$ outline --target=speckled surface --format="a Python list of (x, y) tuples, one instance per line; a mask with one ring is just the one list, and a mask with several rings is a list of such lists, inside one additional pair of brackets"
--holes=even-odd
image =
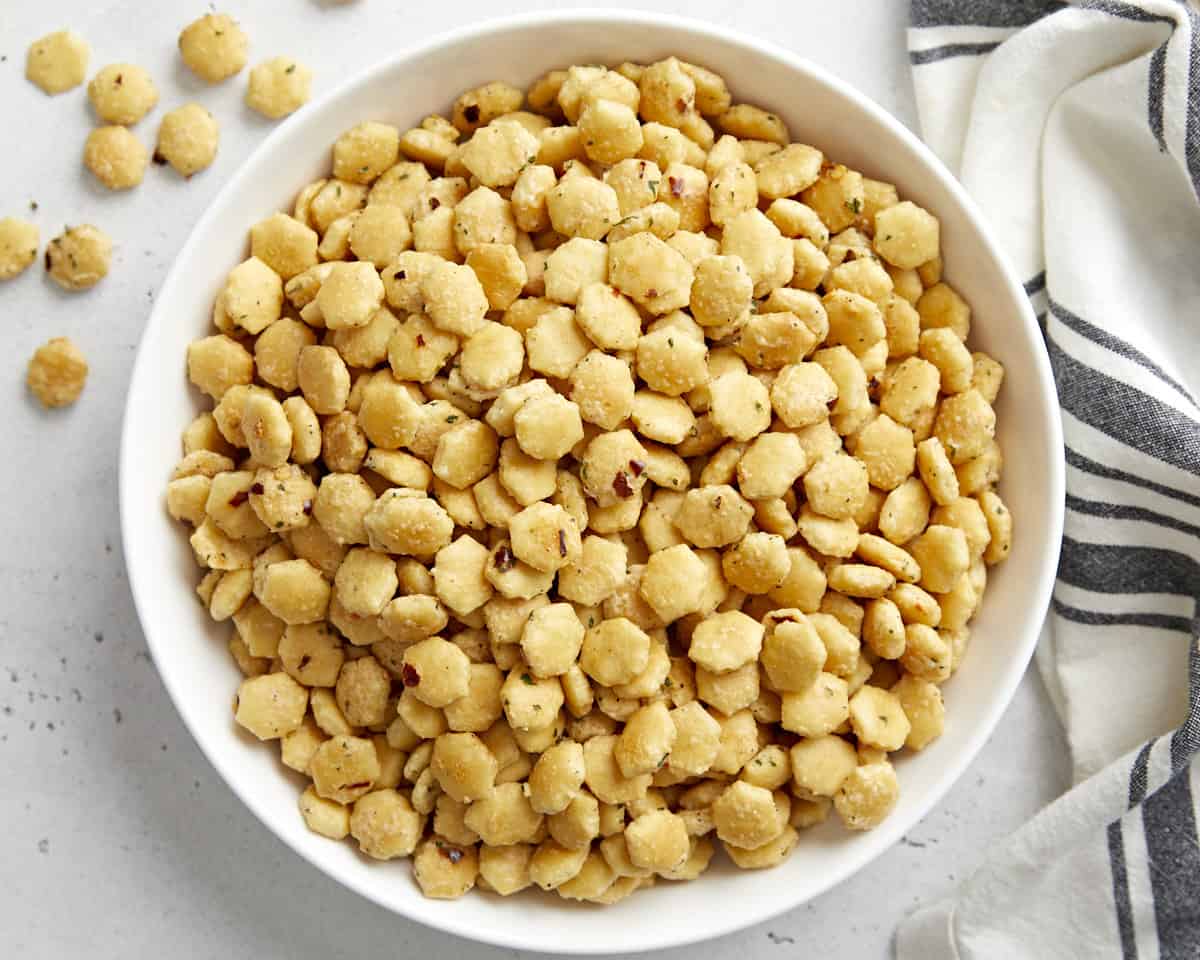
[[(213, 89), (190, 77), (176, 54), (177, 30), (202, 11), (202, 3), (60, 0), (52, 4), (0, 4), (0, 99), (5, 148), (0, 153), (0, 215), (29, 216), (47, 241), (67, 223), (96, 222), (117, 242), (112, 274), (90, 294), (64, 295), (45, 280), (39, 265), (0, 289), (0, 330), (7, 360), (0, 365), (0, 393), (7, 402), (3, 448), (9, 471), (0, 515), (7, 545), (0, 557), (0, 824), (0, 926), (10, 955), (28, 960), (68, 957), (289, 957), (444, 956), (483, 960), (516, 954), (444, 936), (386, 913), (342, 889), (292, 854), (242, 808), (192, 745), (158, 679), (136, 620), (123, 573), (116, 501), (116, 459), (126, 381), (152, 298), (199, 212), (271, 126), (241, 105), (246, 74)], [(981, 756), (941, 804), (895, 848), (848, 882), (808, 905), (739, 935), (664, 954), (672, 960), (756, 960), (818, 950), (825, 956), (888, 956), (892, 928), (916, 903), (941, 897), (1002, 837), (1066, 787), (1069, 775), (1063, 739), (1040, 682), (1031, 672)], [(82, 89), (49, 99), (23, 80), (25, 48), (36, 37), (67, 25), (85, 35), (93, 49), (90, 73), (109, 62), (134, 61), (149, 68), (161, 89), (160, 107), (135, 130), (150, 147), (163, 111), (193, 99), (210, 108), (223, 127), (216, 166), (187, 183), (157, 166), (131, 194), (107, 194), (81, 167), (82, 144), (92, 121)], [(234, 0), (220, 6), (242, 20), (252, 39), (252, 61), (278, 54), (296, 55), (314, 68), (318, 94), (350, 72), (445, 29), (509, 10), (485, 4), (417, 4), (369, 0), (341, 4), (308, 0)], [(843, 0), (834, 4), (703, 2), (630, 5), (689, 13), (775, 40), (834, 70), (912, 125), (914, 113), (902, 37), (905, 4), (891, 0)], [(60, 334), (79, 341), (92, 364), (87, 390), (75, 408), (47, 414), (24, 391), (25, 360), (38, 344)], [(578, 5), (539, 0), (523, 9)]]

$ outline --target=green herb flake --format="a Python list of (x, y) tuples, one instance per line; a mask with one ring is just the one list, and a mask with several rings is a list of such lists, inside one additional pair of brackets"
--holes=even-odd
[(523, 673), (520, 678), (524, 684), (529, 685), (534, 685), (535, 682), (529, 673)]

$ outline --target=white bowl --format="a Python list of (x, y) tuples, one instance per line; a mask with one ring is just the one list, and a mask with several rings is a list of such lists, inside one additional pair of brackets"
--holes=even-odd
[[(976, 755), (1006, 707), (1031, 656), (1054, 578), (1062, 524), (1064, 474), (1060, 421), (1049, 363), (1028, 301), (972, 203), (949, 173), (905, 127), (843, 82), (775, 46), (677, 18), (617, 10), (520, 16), (459, 30), (366, 71), (278, 127), (232, 180), (198, 223), (162, 288), (140, 346), (129, 393), (121, 452), (120, 503), (129, 580), (147, 640), (169, 693), (202, 750), (237, 795), (284, 842), (330, 876), (390, 910), (437, 928), (493, 944), (559, 953), (607, 953), (668, 947), (722, 935), (798, 906), (839, 882), (883, 852), (928, 812)], [(180, 454), (179, 433), (201, 406), (185, 377), (185, 346), (208, 331), (212, 301), (227, 271), (244, 256), (248, 226), (272, 212), (289, 206), (297, 189), (327, 170), (330, 144), (344, 128), (371, 118), (408, 126), (430, 111), (445, 112), (459, 91), (498, 77), (523, 87), (547, 69), (583, 62), (651, 61), (671, 53), (705, 65), (726, 77), (737, 100), (764, 105), (783, 117), (794, 136), (871, 175), (884, 178), (940, 217), (947, 275), (973, 306), (972, 345), (1001, 359), (1008, 371), (998, 408), (999, 436), (1008, 466), (1001, 489), (1015, 519), (1016, 536), (1011, 558), (993, 571), (964, 666), (945, 688), (947, 727), (943, 737), (920, 754), (898, 759), (901, 801), (882, 827), (856, 835), (831, 822), (805, 833), (795, 854), (777, 870), (738, 872), (722, 858), (697, 883), (661, 884), (608, 908), (571, 905), (552, 896), (526, 894), (507, 899), (475, 893), (455, 902), (425, 900), (415, 888), (408, 864), (369, 862), (351, 846), (308, 833), (296, 810), (298, 779), (278, 764), (275, 747), (253, 741), (234, 726), (229, 703), (240, 677), (224, 648), (230, 626), (210, 623), (193, 594), (197, 571), (184, 533), (163, 510), (163, 486)]]

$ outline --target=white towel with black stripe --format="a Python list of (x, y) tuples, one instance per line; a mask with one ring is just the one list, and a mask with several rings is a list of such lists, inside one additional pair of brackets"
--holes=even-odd
[(949, 900), (916, 912), (897, 932), (899, 960), (1002, 958), (1200, 958), (1200, 610), (1200, 209), (1200, 8), (1183, 0), (913, 0), (909, 47), (923, 135), (976, 199), (1019, 272), (1043, 326), (1062, 405), (1067, 465), (1067, 506), (1064, 545), (1050, 622), (1037, 660), (1066, 728), (1077, 785), (994, 850)]

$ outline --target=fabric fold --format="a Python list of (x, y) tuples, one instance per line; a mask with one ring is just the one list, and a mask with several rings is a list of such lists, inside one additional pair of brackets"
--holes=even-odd
[(908, 41), (923, 135), (975, 198), (1018, 271), (1043, 328), (1063, 411), (1067, 484), (1065, 540), (1050, 620), (1036, 658), (1066, 730), (1077, 786), (1000, 844), (948, 902), (924, 908), (902, 925), (895, 943), (900, 960), (947, 957), (1200, 957), (1200, 839), (1196, 833), (1200, 736), (1200, 408), (1200, 26), (1200, 12), (1182, 0), (1080, 0), (1071, 4), (1016, 0), (914, 0)]

